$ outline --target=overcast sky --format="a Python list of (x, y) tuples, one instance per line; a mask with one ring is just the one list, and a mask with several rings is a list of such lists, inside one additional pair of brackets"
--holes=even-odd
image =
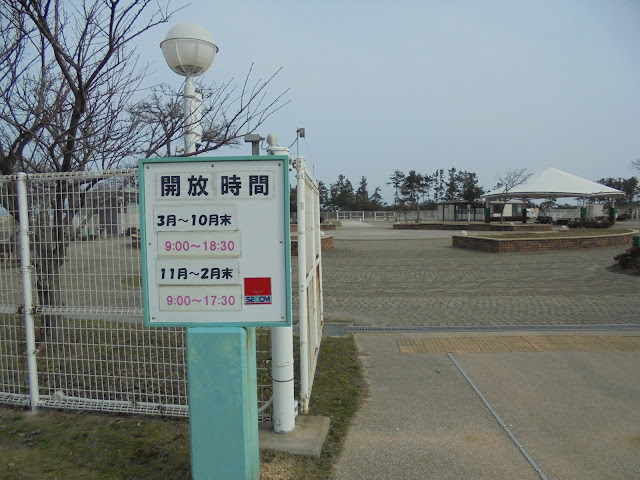
[[(385, 184), (395, 169), (430, 173), (439, 168), (475, 171), (486, 191), (496, 184), (496, 174), (523, 167), (534, 173), (550, 166), (593, 180), (605, 177), (628, 177), (635, 174), (629, 162), (640, 157), (640, 0), (538, 0), (306, 1), (175, 1), (176, 5), (187, 5), (167, 27), (180, 22), (199, 22), (210, 31), (221, 50), (214, 65), (205, 77), (212, 81), (243, 80), (252, 62), (258, 77), (265, 78), (282, 66), (283, 70), (268, 89), (273, 97), (289, 87), (290, 104), (273, 116), (258, 132), (263, 136), (275, 132), (280, 146), (290, 146), (298, 127), (306, 127), (307, 139), (300, 142), (300, 152), (313, 167), (316, 178), (330, 184), (342, 173), (357, 187), (361, 176), (367, 176), (370, 194), (376, 186), (382, 187), (385, 200), (392, 203), (392, 189)], [(145, 37), (140, 52), (153, 63), (153, 81), (161, 78), (179, 87), (181, 78), (167, 70), (158, 45), (167, 31), (156, 30), (157, 38)], [(248, 145), (221, 154), (251, 154)]]

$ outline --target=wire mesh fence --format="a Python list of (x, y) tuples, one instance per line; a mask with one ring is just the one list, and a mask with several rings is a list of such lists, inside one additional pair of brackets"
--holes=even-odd
[(20, 273), (19, 269), (20, 263), (20, 259), (17, 241), (17, 231), (13, 216), (9, 215), (8, 207), (13, 199), (13, 184), (10, 177), (6, 176), (0, 176), (0, 313), (15, 313), (22, 302), (21, 292)]
[[(183, 416), (188, 416), (185, 332), (183, 328), (146, 328), (143, 323), (141, 264), (139, 245), (138, 184), (137, 169), (0, 177), (0, 403), (30, 405), (34, 397), (28, 378), (27, 358), (34, 355), (37, 374), (37, 404), (43, 406)], [(262, 408), (259, 420), (270, 421), (269, 400), (271, 396), (270, 334), (268, 329), (257, 329), (258, 366), (258, 403)], [(20, 241), (28, 242), (29, 265), (25, 266), (33, 304), (31, 309), (23, 291), (24, 272), (20, 262)], [(26, 208), (18, 209), (16, 184), (21, 181), (26, 183)], [(25, 332), (31, 321), (35, 334), (35, 352), (28, 351)], [(19, 218), (29, 218), (28, 231), (21, 231)]]
[(0, 402), (18, 405), (29, 405), (29, 397), (25, 394), (28, 385), (26, 380), (27, 378), (26, 366), (24, 362), (24, 336), (23, 319), (20, 315), (0, 314), (1, 323), (0, 326)]

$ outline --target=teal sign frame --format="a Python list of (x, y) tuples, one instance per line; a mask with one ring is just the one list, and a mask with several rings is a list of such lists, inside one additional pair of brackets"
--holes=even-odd
[(292, 326), (291, 295), (289, 157), (280, 155), (221, 157), (140, 159), (138, 163), (140, 184), (140, 220), (144, 322), (146, 327), (269, 327)]

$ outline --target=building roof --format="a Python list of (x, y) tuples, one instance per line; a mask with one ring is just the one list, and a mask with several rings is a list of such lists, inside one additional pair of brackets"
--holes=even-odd
[(499, 198), (545, 198), (568, 197), (604, 197), (625, 196), (624, 192), (586, 179), (554, 168), (549, 168), (541, 172), (532, 175), (526, 182), (511, 189), (508, 193), (504, 193), (502, 189), (487, 193), (481, 197), (490, 199)]

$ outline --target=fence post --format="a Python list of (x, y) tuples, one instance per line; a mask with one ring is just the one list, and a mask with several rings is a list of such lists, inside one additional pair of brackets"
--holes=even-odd
[[(307, 290), (306, 286), (307, 272), (306, 260), (307, 256), (305, 200), (306, 196), (306, 188), (305, 161), (303, 157), (296, 158), (297, 178), (297, 186), (298, 190), (297, 195), (298, 203), (297, 207), (299, 216), (298, 221), (298, 290), (299, 316), (300, 354), (300, 396), (303, 413), (308, 413), (309, 403), (309, 358), (308, 354), (309, 344), (309, 327), (307, 301)], [(349, 218), (351, 221), (351, 212), (349, 212)]]
[(29, 217), (29, 210), (28, 206), (26, 185), (27, 175), (21, 172), (17, 174), (18, 209), (19, 211), (19, 237), (21, 264), (22, 286), (23, 290), (27, 364), (29, 385), (30, 401), (32, 410), (36, 410), (39, 404), (39, 394), (37, 372), (34, 319), (32, 313), (33, 309), (30, 260)]

